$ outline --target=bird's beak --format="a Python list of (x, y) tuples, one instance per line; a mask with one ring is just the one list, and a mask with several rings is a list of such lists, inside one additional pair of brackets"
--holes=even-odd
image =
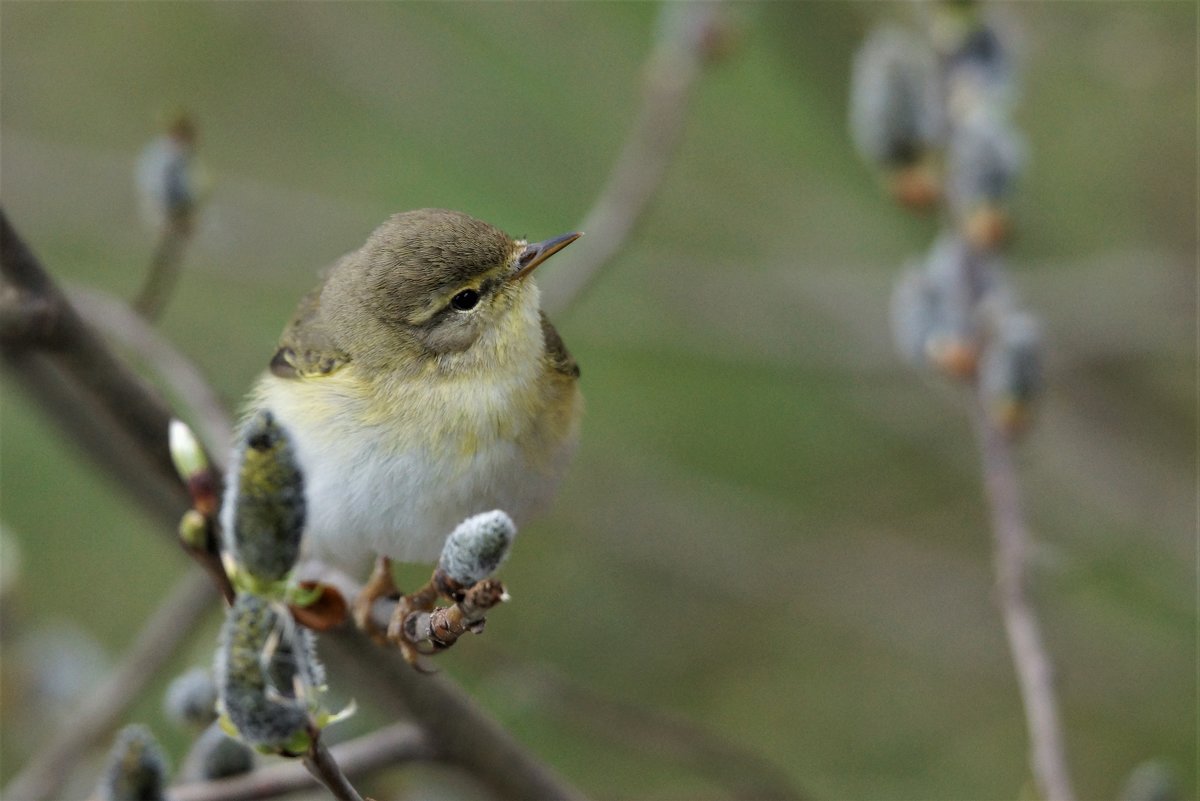
[(518, 280), (529, 274), (539, 265), (553, 255), (582, 236), (582, 232), (572, 232), (539, 242), (526, 245), (519, 253), (516, 260), (516, 271), (511, 275), (510, 280)]

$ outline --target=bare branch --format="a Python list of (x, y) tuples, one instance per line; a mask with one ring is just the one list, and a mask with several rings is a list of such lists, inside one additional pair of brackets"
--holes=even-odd
[(147, 320), (153, 321), (159, 317), (177, 282), (186, 246), (192, 236), (193, 224), (190, 214), (169, 217), (164, 224), (163, 230), (144, 283), (132, 307)]
[[(332, 746), (329, 750), (347, 776), (361, 777), (384, 768), (397, 767), (407, 763), (433, 760), (437, 758), (427, 739), (416, 726), (406, 723), (392, 725), (351, 741)], [(314, 788), (315, 782), (303, 764), (290, 760), (276, 763), (238, 777), (180, 785), (170, 788), (169, 797), (175, 801), (246, 801), (269, 798)]]
[(582, 294), (605, 265), (620, 251), (660, 184), (682, 138), (689, 98), (706, 62), (711, 61), (726, 24), (720, 7), (713, 2), (665, 3), (660, 18), (665, 23), (669, 14), (678, 15), (660, 27), (660, 33), (645, 66), (641, 108), (606, 184), (579, 228), (587, 234), (565, 257), (570, 262), (555, 273), (556, 280), (543, 288), (543, 307), (552, 315), (562, 312)]
[(213, 606), (215, 595), (212, 583), (201, 573), (189, 571), (162, 603), (127, 651), (122, 662), (64, 724), (48, 743), (37, 751), (29, 764), (3, 789), (2, 797), (27, 801), (56, 798), (63, 785), (83, 756), (116, 728), (123, 714), (147, 685), (177, 653), (179, 645), (189, 637), (201, 619)]
[(1027, 556), (1030, 540), (1022, 506), (1010, 440), (992, 421), (982, 397), (977, 396), (974, 406), (973, 422), (982, 461), (983, 478), (990, 510), (994, 542), (998, 599), (1020, 688), (1030, 742), (1032, 770), (1046, 801), (1072, 801), (1074, 794), (1067, 768), (1062, 728), (1054, 687), (1054, 671), (1044, 643), (1037, 617), (1027, 597)]

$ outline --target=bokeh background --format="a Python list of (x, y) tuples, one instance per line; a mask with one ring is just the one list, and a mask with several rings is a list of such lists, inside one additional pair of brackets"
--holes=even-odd
[[(889, 344), (885, 309), (898, 266), (932, 242), (937, 223), (895, 209), (853, 152), (845, 123), (850, 62), (863, 34), (882, 18), (910, 19), (910, 5), (818, 2), (729, 6), (741, 30), (734, 50), (699, 81), (679, 154), (631, 240), (586, 296), (555, 322), (581, 364), (588, 408), (583, 445), (553, 514), (525, 530), (503, 575), (517, 599), (440, 663), (534, 750), (595, 798), (720, 798), (726, 790), (638, 733), (640, 714), (684, 721), (767, 759), (814, 798), (989, 799), (1032, 797), (1021, 705), (992, 589), (990, 538), (963, 394), (900, 364)], [(176, 107), (195, 114), (212, 191), (181, 282), (160, 326), (199, 365), (232, 406), (264, 365), (287, 314), (322, 266), (356, 245), (390, 212), (427, 205), (457, 208), (534, 239), (576, 228), (603, 184), (635, 117), (659, 8), (649, 3), (182, 4), (9, 2), (0, 7), (2, 202), (14, 224), (58, 278), (131, 298), (141, 283), (156, 237), (140, 223), (132, 175), (137, 154)], [(1018, 459), (1037, 547), (1033, 591), (1058, 670), (1070, 763), (1082, 798), (1114, 798), (1133, 767), (1152, 758), (1170, 766), (1183, 798), (1196, 795), (1196, 431), (1197, 8), (1190, 2), (996, 3), (1022, 72), (1018, 119), (1031, 157), (1015, 201), (1017, 235), (1008, 260), (1015, 285), (1046, 325), (1048, 390)], [(0, 400), (4, 599), (1, 778), (7, 778), (132, 636), (188, 562), (106, 476), (96, 474), (5, 375)], [(430, 769), (365, 781), (363, 792), (404, 797), (472, 792)], [(129, 715), (151, 724), (179, 761), (187, 742), (158, 712), (163, 677)], [(580, 687), (627, 710), (624, 716), (588, 715), (562, 688)], [(210, 659), (217, 611), (175, 664), (180, 669)], [(543, 286), (571, 267), (570, 250), (539, 272)]]

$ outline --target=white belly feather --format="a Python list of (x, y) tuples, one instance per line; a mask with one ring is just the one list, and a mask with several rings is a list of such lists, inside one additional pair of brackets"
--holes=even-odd
[(305, 482), (308, 519), (305, 536), (305, 553), (361, 576), (374, 553), (402, 561), (436, 561), (446, 536), (468, 515), (501, 508), (520, 526), (549, 502), (575, 446), (575, 426), (547, 452), (532, 455), (519, 441), (542, 416), (535, 413), (522, 420), (500, 411), (533, 408), (513, 401), (513, 392), (522, 390), (515, 378), (489, 386), (476, 381), (450, 383), (392, 399), (386, 412), (358, 396), (354, 382), (340, 375), (300, 382), (266, 375), (258, 388), (258, 406), (269, 409), (292, 438)]

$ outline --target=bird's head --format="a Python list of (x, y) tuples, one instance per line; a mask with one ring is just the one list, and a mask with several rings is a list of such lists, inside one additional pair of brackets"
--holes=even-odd
[(320, 303), (338, 338), (354, 356), (391, 354), (389, 360), (445, 357), (466, 352), (483, 338), (502, 349), (519, 316), (537, 321), (538, 295), (529, 275), (540, 264), (581, 235), (575, 232), (534, 243), (513, 239), (499, 229), (460, 212), (435, 209), (425, 209), (395, 214), (372, 233), (363, 247), (340, 261), (329, 276)]

